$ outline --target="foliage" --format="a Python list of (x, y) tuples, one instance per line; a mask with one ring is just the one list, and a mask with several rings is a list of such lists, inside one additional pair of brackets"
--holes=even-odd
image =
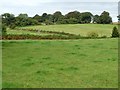
[(18, 14), (20, 15), (16, 17), (16, 23), (14, 23), (18, 26), (23, 26), (34, 25), (38, 25), (40, 23), (38, 21), (40, 20), (36, 20), (35, 16), (34, 18), (28, 17), (28, 15), (26, 14)]
[(43, 13), (41, 17), (40, 23), (41, 22), (45, 22), (46, 19), (48, 19), (48, 17), (47, 13)]
[(109, 12), (104, 11), (99, 17), (99, 15), (95, 15), (93, 18), (93, 23), (104, 24), (108, 24), (112, 23), (112, 18), (110, 17)]
[(101, 38), (108, 38), (106, 37), (108, 36), (105, 35), (101, 36)]
[(117, 16), (119, 23), (120, 21), (120, 15)]
[(93, 23), (100, 23), (100, 19), (99, 15), (95, 15), (94, 17), (93, 15)]
[(73, 18), (69, 18), (71, 19), (68, 19), (67, 23), (68, 21), (68, 24), (77, 24), (77, 19)]
[(53, 22), (58, 22), (62, 17), (63, 16), (61, 12), (60, 11), (56, 11), (53, 15)]
[(54, 23), (49, 20), (45, 20), (45, 24), (48, 25), (54, 25), (52, 24)]
[(7, 26), (10, 26), (11, 24), (15, 24), (16, 20), (15, 21), (15, 16), (13, 14), (5, 13), (3, 14), (2, 15), (2, 23)]
[(11, 29), (15, 29), (16, 25), (14, 24), (12, 24), (9, 26)]
[(120, 35), (118, 30), (117, 27), (113, 27), (112, 36), (113, 37), (119, 37)]
[(6, 35), (6, 26), (4, 25), (2, 25), (2, 34), (3, 36)]
[(110, 24), (112, 22), (112, 18), (110, 17), (108, 12), (104, 11), (100, 16), (100, 23), (103, 24)]
[(81, 16), (80, 23), (90, 23), (92, 21), (92, 17), (93, 15), (89, 12), (83, 12), (85, 13), (81, 13)]
[(40, 22), (41, 16), (40, 17), (37, 13), (33, 18), (35, 20), (39, 22)]
[(88, 35), (88, 37), (93, 38), (97, 38), (99, 36), (97, 32), (89, 32)]
[(59, 11), (54, 12), (56, 13), (51, 14), (43, 13), (41, 16), (37, 14), (35, 16), (31, 17), (27, 16), (29, 15), (25, 13), (22, 13), (15, 17), (13, 14), (6, 13), (2, 14), (2, 19), (4, 20), (1, 22), (7, 26), (11, 27), (16, 26), (25, 26), (34, 25), (38, 25), (42, 23), (47, 25), (54, 24), (77, 24), (81, 23), (79, 24), (92, 23), (90, 22), (101, 24), (108, 24), (112, 22), (112, 18), (110, 17), (109, 12), (104, 11), (100, 16), (98, 15), (93, 16), (91, 12), (84, 12), (80, 13), (79, 11), (75, 11), (69, 12), (65, 15), (61, 15), (63, 14)]

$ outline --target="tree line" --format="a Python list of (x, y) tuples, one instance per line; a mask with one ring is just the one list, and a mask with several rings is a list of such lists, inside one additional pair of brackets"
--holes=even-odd
[(35, 25), (46, 24), (44, 25), (59, 24), (82, 24), (91, 23), (104, 24), (108, 24), (112, 23), (112, 19), (109, 13), (110, 12), (104, 11), (100, 14), (102, 15), (94, 15), (90, 12), (84, 12), (80, 13), (79, 11), (73, 11), (68, 13), (64, 15), (59, 11), (54, 12), (56, 13), (51, 14), (43, 13), (41, 16), (37, 14), (35, 16), (31, 17), (28, 16), (28, 14), (22, 14), (22, 13), (15, 17), (15, 15), (14, 14), (6, 13), (5, 13), (1, 15), (2, 17), (2, 24), (6, 25), (4, 26), (9, 26), (11, 28), (15, 28), (17, 26), (22, 26)]

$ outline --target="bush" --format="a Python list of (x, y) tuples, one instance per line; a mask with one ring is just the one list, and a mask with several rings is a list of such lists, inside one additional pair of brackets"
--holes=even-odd
[(97, 38), (99, 35), (95, 32), (89, 32), (88, 35), (88, 37), (93, 38)]
[(2, 35), (6, 35), (7, 31), (6, 33), (6, 26), (4, 25), (2, 25)]
[(53, 25), (53, 22), (52, 22), (48, 20), (46, 20), (45, 23), (47, 25)]
[(106, 37), (108, 36), (105, 35), (101, 36), (101, 38), (108, 38)]
[(11, 29), (15, 29), (16, 25), (15, 24), (11, 24), (10, 27)]
[(116, 26), (114, 28), (113, 26), (112, 37), (119, 37), (119, 32)]

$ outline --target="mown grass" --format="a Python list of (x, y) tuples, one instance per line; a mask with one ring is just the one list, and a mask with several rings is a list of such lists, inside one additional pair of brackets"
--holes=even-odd
[(91, 39), (80, 39), (82, 40), (78, 40), (54, 41), (56, 40), (51, 41), (45, 40), (47, 41), (3, 41), (3, 48), (2, 46), (3, 53), (3, 57), (2, 55), (3, 61), (3, 88), (18, 88), (22, 87), (27, 88), (116, 88), (118, 84), (118, 50), (118, 43), (117, 39), (95, 39), (97, 40)]
[(21, 28), (36, 29), (41, 30), (54, 31), (67, 32), (65, 33), (78, 34), (76, 35), (80, 34), (82, 36), (86, 36), (89, 34), (87, 33), (94, 32), (99, 34), (99, 36), (104, 36), (105, 35), (109, 37), (111, 36), (112, 30), (114, 26), (118, 26), (117, 25), (107, 24), (62, 24), (60, 25), (42, 25), (34, 26), (20, 27)]

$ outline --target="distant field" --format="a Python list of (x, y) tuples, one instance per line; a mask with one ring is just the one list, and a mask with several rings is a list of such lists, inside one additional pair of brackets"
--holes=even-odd
[(89, 33), (91, 32), (95, 32), (99, 34), (99, 36), (101, 36), (105, 35), (109, 37), (110, 35), (111, 37), (112, 30), (114, 26), (118, 26), (117, 25), (107, 24), (102, 25), (104, 24), (63, 24), (61, 25), (46, 25), (32, 26), (23, 27), (21, 28), (36, 29), (43, 30), (52, 31), (65, 32), (73, 34), (78, 34), (76, 35), (80, 34), (81, 36), (85, 36)]
[[(118, 43), (117, 39), (80, 39), (82, 40), (78, 40), (54, 41), (56, 40), (50, 41), (3, 41), (3, 45), (2, 49), (3, 51), (2, 55), (3, 61), (2, 59), (3, 65), (3, 87), (6, 88), (18, 88), (22, 87), (27, 88), (27, 87), (32, 88), (81, 88), (117, 88), (118, 82)], [(47, 29), (49, 27), (52, 31), (51, 27), (55, 27), (56, 26), (38, 26), (38, 28), (43, 27)], [(112, 25), (106, 25), (106, 31), (113, 27)], [(65, 26), (63, 25), (56, 25), (60, 31), (60, 26)], [(77, 27), (79, 28), (79, 25), (74, 25)], [(86, 27), (83, 25), (84, 28), (88, 28)], [(28, 27), (31, 28), (35, 28), (33, 27)], [(101, 28), (99, 27), (98, 27), (99, 30)], [(101, 27), (103, 27), (102, 24)], [(66, 30), (68, 29), (63, 29)], [(96, 27), (97, 28), (97, 24)]]
[(41, 36), (46, 35), (50, 35), (46, 33), (43, 33), (39, 32), (41, 33), (36, 32), (38, 33), (27, 31), (23, 31), (19, 30), (15, 29), (17, 30), (7, 29), (7, 34), (14, 34), (12, 35), (16, 34), (19, 35), (24, 34), (37, 35), (43, 35)]

